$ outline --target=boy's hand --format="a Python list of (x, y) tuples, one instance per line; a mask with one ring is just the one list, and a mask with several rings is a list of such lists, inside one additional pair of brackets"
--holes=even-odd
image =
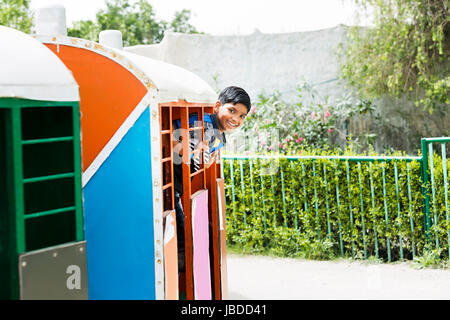
[(205, 164), (205, 167), (208, 168), (214, 163), (216, 159), (219, 152), (219, 150), (216, 151), (212, 153), (210, 158), (208, 162), (208, 163)]
[(211, 163), (215, 161), (219, 152), (219, 150), (217, 150), (213, 152), (211, 156), (210, 161)]
[(208, 150), (208, 141), (204, 140), (200, 142), (193, 151), (194, 159), (198, 158), (201, 152)]

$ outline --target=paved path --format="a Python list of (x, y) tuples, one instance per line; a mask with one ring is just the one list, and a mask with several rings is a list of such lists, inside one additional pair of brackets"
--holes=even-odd
[(228, 267), (229, 299), (245, 300), (264, 299), (274, 300), (281, 299), (287, 300), (296, 299), (300, 300), (321, 299), (331, 300), (340, 299), (374, 300), (379, 299), (450, 299), (450, 270), (434, 269), (415, 269), (406, 263), (392, 264), (372, 264), (361, 262), (337, 261), (313, 261), (296, 259), (246, 255), (229, 254), (227, 258)]

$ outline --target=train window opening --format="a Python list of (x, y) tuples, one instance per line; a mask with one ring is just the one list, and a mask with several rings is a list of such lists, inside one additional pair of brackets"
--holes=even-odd
[(56, 245), (71, 242), (76, 240), (75, 208), (72, 210), (65, 212), (61, 212), (58, 214), (51, 214), (28, 218), (25, 214), (25, 226), (26, 234), (25, 238), (26, 242), (26, 251), (30, 251), (53, 246)]
[(23, 145), (23, 170), (24, 178), (34, 178), (54, 175), (63, 174), (73, 174), (74, 170), (74, 164), (73, 160), (74, 156), (73, 149), (73, 145), (72, 141), (64, 141), (60, 142), (35, 144), (31, 144)]
[[(217, 222), (213, 216), (217, 214), (217, 208), (210, 202), (217, 202), (217, 191), (215, 186), (216, 180), (220, 175), (217, 159), (216, 163), (207, 168), (206, 163), (209, 159), (205, 158), (206, 151), (200, 153), (196, 159), (192, 159), (192, 151), (200, 142), (205, 140), (205, 113), (212, 114), (214, 110), (213, 106), (208, 104), (180, 102), (160, 105), (161, 115), (161, 142), (163, 147), (162, 160), (164, 204), (164, 214), (168, 214), (170, 209), (174, 209), (174, 191), (173, 168), (175, 154), (173, 146), (177, 143), (177, 149), (183, 149), (183, 156), (178, 159), (184, 161), (181, 167), (183, 179), (183, 193), (181, 197), (181, 201), (184, 213), (185, 261), (185, 272), (180, 274), (178, 279), (180, 296), (189, 299), (194, 299), (193, 286), (193, 238), (191, 204), (191, 196), (198, 191), (208, 189), (208, 195), (209, 226), (210, 240), (211, 282), (212, 297), (220, 300), (220, 281), (218, 277), (220, 267), (217, 258), (218, 246), (217, 241), (213, 240), (213, 234), (218, 233), (218, 227), (212, 226)], [(168, 127), (172, 135), (169, 143), (166, 137)], [(169, 172), (169, 166), (172, 170), (172, 179), (168, 180)], [(167, 150), (171, 150), (172, 156), (168, 158)], [(175, 128), (180, 128), (180, 131), (173, 134)]]
[(74, 177), (69, 178), (64, 178), (52, 180), (48, 180), (26, 183), (24, 185), (24, 193), (25, 215), (40, 212), (75, 206), (75, 190)]
[(30, 140), (63, 137), (72, 137), (73, 133), (73, 126), (72, 107), (28, 107), (26, 108), (22, 108), (21, 112), (22, 126), (22, 140)]
[(22, 156), (19, 164), (21, 173), (15, 182), (23, 191), (23, 198), (15, 200), (22, 202), (21, 206), (23, 210), (25, 251), (31, 251), (78, 240), (77, 239), (77, 224), (80, 220), (76, 213), (79, 208), (76, 198), (77, 190), (76, 173), (75, 144), (78, 140), (74, 136), (77, 125), (73, 123), (80, 120), (74, 118), (74, 107), (49, 106), (33, 107), (23, 106), (18, 115), (19, 120), (16, 124), (21, 135), (16, 137), (13, 143)]

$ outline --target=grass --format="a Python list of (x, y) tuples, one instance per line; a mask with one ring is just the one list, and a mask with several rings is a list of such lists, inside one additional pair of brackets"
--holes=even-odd
[(421, 256), (416, 257), (413, 261), (413, 267), (420, 269), (429, 268), (438, 269), (436, 268), (443, 269), (450, 269), (450, 260), (445, 260), (441, 259), (442, 248), (436, 249), (426, 248)]

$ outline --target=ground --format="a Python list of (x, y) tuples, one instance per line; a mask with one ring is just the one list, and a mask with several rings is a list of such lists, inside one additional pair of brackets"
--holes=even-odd
[(380, 264), (345, 260), (331, 261), (315, 261), (298, 259), (236, 254), (232, 253), (227, 256), (228, 272), (229, 294), (228, 299), (246, 300), (261, 299), (305, 300), (314, 299), (355, 299), (359, 300), (398, 299), (446, 299), (450, 299), (450, 269), (417, 269), (412, 267), (410, 263)]

